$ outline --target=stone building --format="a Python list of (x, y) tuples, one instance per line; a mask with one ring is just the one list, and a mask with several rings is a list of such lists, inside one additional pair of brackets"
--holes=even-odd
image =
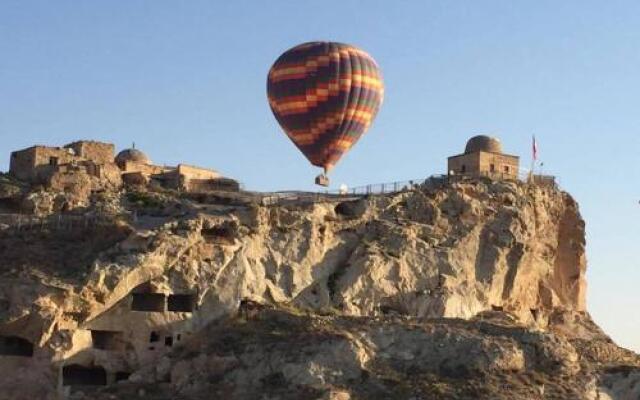
[(154, 165), (146, 154), (135, 148), (130, 148), (121, 151), (115, 158), (115, 162), (122, 172), (122, 178), (124, 183), (130, 185), (145, 185), (149, 183), (151, 177), (155, 175), (164, 173), (172, 170), (173, 168)]
[(191, 192), (202, 192), (220, 190), (235, 191), (239, 190), (239, 184), (234, 179), (225, 178), (215, 170), (182, 164), (179, 164), (177, 167), (152, 177), (153, 181), (157, 182), (164, 187)]
[(97, 164), (106, 164), (114, 162), (114, 156), (115, 148), (113, 144), (94, 141), (89, 141), (81, 140), (66, 145), (65, 148), (72, 149), (77, 157), (92, 161)]
[(28, 182), (43, 182), (51, 175), (58, 165), (68, 163), (76, 160), (73, 150), (65, 148), (41, 146), (33, 146), (23, 150), (12, 152), (10, 160), (10, 174), (16, 178)]
[(131, 185), (144, 185), (152, 183), (165, 188), (193, 192), (202, 192), (219, 190), (232, 191), (240, 190), (238, 182), (232, 179), (223, 177), (220, 173), (214, 170), (185, 164), (179, 164), (174, 167), (154, 165), (146, 154), (136, 148), (130, 148), (122, 151), (115, 157), (115, 162), (122, 171), (123, 183)]
[(154, 165), (146, 154), (135, 148), (126, 149), (114, 156), (114, 144), (93, 141), (77, 141), (61, 147), (35, 146), (11, 153), (10, 174), (19, 180), (32, 184), (40, 184), (56, 191), (64, 192), (73, 198), (73, 204), (80, 205), (86, 202), (93, 191), (97, 191), (107, 188), (120, 188), (123, 183), (129, 185), (146, 185), (153, 183), (166, 188), (194, 192), (201, 192), (221, 190), (228, 191), (239, 191), (238, 181), (224, 177), (214, 170), (181, 164), (175, 167)]
[[(114, 148), (113, 144), (91, 141), (76, 141), (63, 147), (33, 146), (23, 150), (12, 152), (10, 162), (10, 174), (20, 180), (34, 184), (45, 184), (55, 189), (64, 190), (69, 189), (69, 184), (74, 182), (74, 177), (82, 175), (86, 177), (95, 178), (96, 184), (117, 186), (121, 185), (120, 174), (116, 166), (113, 162), (114, 154)], [(59, 182), (67, 182), (58, 187)]]
[(502, 146), (499, 139), (483, 135), (475, 136), (468, 140), (463, 154), (452, 156), (448, 158), (448, 166), (447, 170), (449, 175), (469, 176), (484, 176), (496, 179), (517, 179), (519, 172), (519, 157), (503, 153)]

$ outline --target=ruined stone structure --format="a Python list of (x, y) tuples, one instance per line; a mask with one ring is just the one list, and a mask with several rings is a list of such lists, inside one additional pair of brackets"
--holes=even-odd
[(463, 154), (456, 155), (448, 158), (448, 166), (447, 170), (450, 175), (475, 176), (484, 176), (496, 179), (517, 179), (519, 171), (519, 156), (504, 154), (502, 148), (500, 141), (496, 138), (483, 135), (479, 135), (471, 138), (467, 143)]
[(70, 207), (84, 205), (92, 191), (101, 190), (105, 188), (118, 188), (122, 184), (120, 171), (113, 161), (114, 148), (112, 144), (93, 141), (77, 141), (61, 147), (35, 146), (11, 153), (10, 174), (16, 178), (32, 184), (42, 184), (55, 191), (67, 193), (69, 197), (68, 202)]
[(114, 158), (114, 150), (115, 148), (113, 144), (94, 141), (90, 141), (80, 140), (66, 145), (65, 148), (72, 149), (77, 157), (92, 161), (97, 164), (108, 164), (113, 162)]
[(122, 172), (122, 178), (124, 183), (128, 185), (135, 185), (139, 186), (148, 184), (152, 176), (158, 175), (172, 170), (174, 168), (154, 165), (146, 154), (139, 150), (134, 148), (131, 148), (120, 151), (115, 158), (115, 162)]
[(114, 144), (92, 141), (77, 141), (61, 147), (35, 146), (11, 153), (10, 175), (24, 182), (43, 185), (52, 190), (71, 194), (73, 204), (80, 205), (85, 204), (91, 192), (112, 188), (120, 188), (122, 184), (143, 186), (152, 183), (171, 189), (196, 192), (220, 190), (231, 191), (239, 191), (239, 184), (234, 180), (222, 177), (218, 172), (208, 169), (180, 164), (176, 167), (154, 165), (149, 158), (140, 150), (133, 148), (123, 150), (114, 157)]
[(215, 190), (220, 190), (235, 191), (239, 190), (239, 184), (234, 180), (224, 177), (216, 171), (212, 170), (183, 164), (179, 164), (176, 168), (165, 171), (152, 177), (152, 180), (158, 182), (164, 187), (191, 192), (203, 192)]

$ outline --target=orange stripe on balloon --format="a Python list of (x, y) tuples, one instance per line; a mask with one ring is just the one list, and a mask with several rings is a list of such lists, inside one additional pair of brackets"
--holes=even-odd
[(283, 80), (298, 79), (305, 77), (308, 73), (317, 71), (318, 67), (329, 65), (331, 60), (335, 61), (339, 60), (339, 52), (334, 52), (329, 54), (309, 58), (302, 62), (290, 63), (283, 63), (273, 67), (272, 68), (269, 73), (269, 79), (275, 83)]

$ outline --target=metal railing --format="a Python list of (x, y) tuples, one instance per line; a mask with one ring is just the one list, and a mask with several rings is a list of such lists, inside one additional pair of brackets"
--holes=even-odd
[(434, 187), (441, 187), (447, 184), (446, 176), (442, 175), (435, 175), (425, 179), (419, 179), (373, 184), (354, 187), (347, 190), (336, 190), (317, 192), (287, 191), (266, 193), (261, 193), (253, 192), (252, 195), (257, 198), (260, 204), (266, 205), (300, 204), (333, 201), (338, 201), (338, 202), (361, 198), (370, 195), (392, 194), (410, 190), (425, 185), (430, 185)]
[(342, 201), (359, 198), (370, 195), (379, 195), (399, 193), (421, 187), (432, 189), (440, 189), (452, 183), (476, 180), (480, 179), (510, 181), (518, 181), (540, 185), (557, 187), (557, 180), (555, 176), (549, 175), (534, 175), (524, 172), (517, 175), (495, 172), (472, 173), (452, 175), (433, 175), (427, 178), (372, 184), (354, 187), (346, 190), (335, 190), (320, 192), (311, 192), (289, 191), (266, 193), (251, 193), (258, 199), (261, 204), (266, 205), (298, 204), (333, 201)]
[(340, 189), (327, 192), (328, 193), (342, 195), (360, 195), (358, 196), (373, 194), (387, 194), (403, 192), (419, 186), (425, 183), (428, 179), (421, 178), (419, 179), (373, 184), (354, 187), (346, 190), (340, 190)]

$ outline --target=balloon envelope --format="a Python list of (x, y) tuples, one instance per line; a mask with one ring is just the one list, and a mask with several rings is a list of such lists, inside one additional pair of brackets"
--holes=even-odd
[(283, 53), (276, 61), (269, 71), (267, 86), (267, 94), (271, 108), (280, 125), (288, 136), (312, 164), (329, 171), (348, 150), (353, 146), (369, 127), (377, 113), (383, 99), (383, 82), (379, 68), (373, 58), (365, 52), (353, 46), (332, 42), (312, 42), (299, 45)]

